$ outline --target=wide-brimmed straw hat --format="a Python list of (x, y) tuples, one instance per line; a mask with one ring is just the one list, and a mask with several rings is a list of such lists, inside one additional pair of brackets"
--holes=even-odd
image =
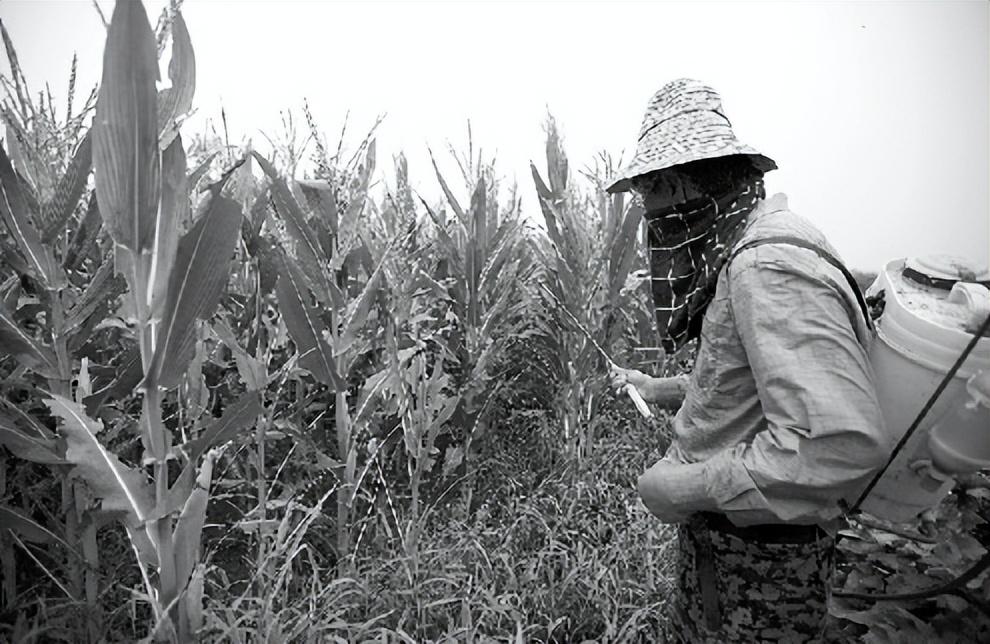
[(606, 190), (611, 193), (629, 191), (631, 178), (693, 161), (740, 154), (748, 155), (758, 170), (765, 172), (778, 168), (774, 161), (739, 141), (733, 133), (729, 119), (723, 113), (720, 97), (711, 87), (693, 79), (678, 79), (663, 86), (650, 100), (640, 129), (635, 156), (614, 178)]

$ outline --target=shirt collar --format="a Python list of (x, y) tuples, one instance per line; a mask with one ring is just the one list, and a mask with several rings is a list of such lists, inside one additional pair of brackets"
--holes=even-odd
[(787, 196), (783, 193), (777, 193), (761, 201), (756, 208), (756, 212), (760, 214), (775, 212), (783, 210), (788, 210)]

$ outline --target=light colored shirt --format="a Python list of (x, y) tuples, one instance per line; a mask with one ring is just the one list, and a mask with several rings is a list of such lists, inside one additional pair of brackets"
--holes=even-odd
[[(885, 461), (893, 442), (883, 424), (867, 350), (871, 334), (852, 290), (842, 273), (813, 251), (791, 245), (765, 244), (740, 252), (722, 271), (702, 324), (700, 346), (683, 403), (673, 421), (674, 440), (665, 457), (645, 474), (639, 489), (667, 496), (661, 501), (682, 517), (696, 511), (721, 512), (736, 524), (785, 523), (826, 525), (841, 513), (840, 500), (851, 503)], [(781, 234), (801, 238), (836, 256), (835, 251), (811, 223), (788, 210), (785, 196), (777, 195), (757, 205), (738, 244)]]

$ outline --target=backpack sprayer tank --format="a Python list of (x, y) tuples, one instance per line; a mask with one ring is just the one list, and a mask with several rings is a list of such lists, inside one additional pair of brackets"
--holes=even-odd
[[(966, 261), (942, 255), (890, 261), (866, 293), (869, 299), (883, 298), (883, 312), (876, 321), (877, 336), (870, 349), (870, 358), (876, 377), (878, 399), (893, 446), (903, 437), (990, 312), (990, 274)], [(861, 505), (864, 511), (889, 521), (904, 522), (937, 505), (955, 484), (952, 476), (990, 468), (990, 337), (982, 337)]]

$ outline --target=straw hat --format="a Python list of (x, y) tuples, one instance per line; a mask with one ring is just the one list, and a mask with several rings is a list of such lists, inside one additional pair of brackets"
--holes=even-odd
[(693, 161), (739, 154), (749, 155), (757, 168), (765, 173), (778, 167), (774, 161), (741, 142), (735, 137), (728, 119), (724, 114), (719, 96), (711, 87), (693, 79), (678, 79), (663, 86), (652, 98), (647, 108), (639, 134), (636, 152), (631, 162), (616, 175), (607, 189), (610, 193), (627, 191), (631, 188), (629, 178)]

